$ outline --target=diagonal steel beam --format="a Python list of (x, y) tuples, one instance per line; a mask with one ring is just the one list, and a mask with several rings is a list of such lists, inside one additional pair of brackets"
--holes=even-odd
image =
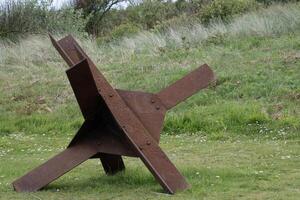
[(168, 158), (166, 154), (161, 150), (157, 143), (149, 133), (141, 122), (133, 112), (126, 104), (119, 94), (112, 88), (102, 74), (98, 70), (91, 60), (83, 60), (81, 66), (89, 66), (92, 73), (97, 86), (98, 90), (103, 99), (114, 117), (116, 121), (122, 129), (125, 135), (129, 142), (136, 151), (141, 159), (157, 180), (165, 190), (169, 193), (173, 194), (177, 191), (185, 189), (189, 187), (187, 183), (184, 178), (175, 167)]
[(182, 78), (164, 89), (158, 93), (157, 94), (157, 95), (164, 105), (165, 105), (166, 109), (170, 109), (186, 99), (196, 93), (200, 90), (205, 88), (209, 86), (210, 83), (214, 81), (215, 77), (213, 72), (209, 67), (209, 66), (205, 64), (191, 72), (187, 75)]
[(39, 190), (69, 171), (88, 159), (97, 153), (97, 148), (90, 141), (86, 141), (69, 148), (68, 148), (62, 152), (46, 162), (40, 166), (36, 168), (17, 180), (13, 182), (13, 186), (16, 191), (21, 192), (31, 192)]

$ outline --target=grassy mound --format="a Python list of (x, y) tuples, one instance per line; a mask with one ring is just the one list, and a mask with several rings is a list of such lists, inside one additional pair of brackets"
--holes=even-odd
[[(196, 24), (172, 28), (164, 33), (143, 32), (133, 36), (98, 46), (93, 39), (78, 38), (83, 47), (110, 81), (116, 88), (157, 92), (193, 69), (204, 63), (208, 63), (214, 70), (218, 79), (216, 84), (194, 96), (167, 114), (161, 144), (171, 158), (193, 186), (190, 190), (176, 195), (174, 199), (297, 199), (299, 195), (299, 179), (300, 99), (300, 25), (299, 4), (289, 4), (285, 6), (272, 6), (267, 9), (236, 18), (227, 24), (216, 22), (206, 27)], [(138, 199), (142, 196), (148, 199), (168, 199), (169, 197), (160, 193), (161, 189), (141, 163), (131, 159), (126, 159), (127, 171), (114, 177), (105, 177), (102, 171), (95, 170), (99, 165), (98, 160), (86, 163), (49, 186), (41, 192), (27, 195), (14, 193), (10, 185), (14, 179), (56, 153), (64, 147), (79, 127), (83, 119), (65, 75), (64, 70), (65, 64), (51, 45), (47, 36), (31, 36), (17, 44), (2, 41), (0, 45), (0, 199), (26, 198), (31, 199), (74, 199), (93, 199), (101, 197), (108, 199)]]

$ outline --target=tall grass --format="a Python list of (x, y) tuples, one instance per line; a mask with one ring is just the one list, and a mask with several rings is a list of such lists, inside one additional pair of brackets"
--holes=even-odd
[(193, 47), (201, 45), (204, 42), (211, 39), (223, 37), (258, 36), (273, 36), (282, 34), (295, 32), (300, 30), (300, 3), (296, 4), (274, 5), (273, 6), (243, 15), (235, 18), (228, 23), (216, 20), (208, 26), (204, 26), (196, 20), (195, 22), (190, 22), (185, 26), (170, 26), (165, 32), (159, 33), (146, 31), (138, 34), (133, 37), (123, 38), (118, 44), (110, 45), (111, 48), (121, 50), (123, 54), (131, 55), (134, 54), (147, 51), (152, 54), (157, 54), (161, 53), (162, 48), (173, 48), (173, 49), (185, 47)]
[[(150, 31), (143, 31), (135, 35), (128, 37), (124, 37), (119, 40), (97, 46), (93, 38), (84, 37), (81, 41), (82, 45), (87, 46), (87, 49), (92, 49), (91, 53), (93, 58), (99, 61), (120, 60), (118, 61), (126, 60), (134, 55), (147, 55), (152, 56), (159, 55), (167, 49), (176, 49), (197, 47), (208, 41), (217, 41), (225, 37), (261, 36), (274, 36), (282, 34), (296, 32), (300, 30), (300, 2), (294, 4), (274, 5), (264, 9), (246, 14), (235, 18), (229, 23), (225, 23), (221, 21), (215, 21), (207, 26), (203, 26), (198, 20), (189, 21), (186, 25), (178, 25), (174, 24), (164, 28), (164, 32)], [(10, 58), (13, 53), (9, 52), (18, 52), (17, 54), (22, 56), (15, 57), (20, 63), (24, 63), (24, 59), (29, 60), (36, 60), (36, 55), (47, 52), (51, 52), (52, 57), (53, 51), (50, 44), (45, 43), (45, 37), (37, 36), (30, 36), (27, 40), (23, 41), (19, 44), (13, 45), (5, 45), (2, 41), (0, 44), (2, 47), (0, 51), (0, 63)], [(70, 27), (69, 32), (79, 36), (76, 31), (70, 31)], [(70, 26), (72, 26), (71, 18), (70, 20)], [(64, 32), (68, 32), (66, 27)], [(26, 48), (31, 49), (26, 51)]]
[(76, 11), (70, 7), (65, 7), (59, 10), (57, 10), (51, 5), (51, 1), (23, 0), (5, 0), (0, 2), (0, 38), (7, 38), (14, 39), (18, 36), (22, 35), (47, 33), (48, 32), (56, 32), (60, 33), (71, 32), (78, 34), (84, 31), (85, 25), (87, 21), (83, 18), (80, 10)]
[[(82, 45), (88, 50), (93, 59), (100, 63), (119, 62), (125, 61), (133, 56), (144, 55), (155, 56), (160, 54), (169, 49), (175, 49), (196, 47), (208, 41), (216, 41), (225, 37), (262, 36), (273, 36), (288, 33), (296, 32), (300, 30), (300, 3), (295, 4), (274, 5), (265, 9), (250, 13), (234, 18), (231, 22), (226, 24), (220, 21), (216, 21), (205, 27), (197, 21), (191, 21), (185, 25), (176, 26), (176, 24), (168, 27), (165, 32), (156, 32), (144, 31), (130, 37), (123, 37), (122, 39), (106, 44), (97, 45), (94, 39), (85, 37), (80, 40)], [(12, 43), (5, 41), (0, 42), (0, 64), (11, 63), (17, 66), (22, 66), (33, 63), (60, 62), (60, 59), (53, 49), (46, 36), (31, 36), (17, 44)]]

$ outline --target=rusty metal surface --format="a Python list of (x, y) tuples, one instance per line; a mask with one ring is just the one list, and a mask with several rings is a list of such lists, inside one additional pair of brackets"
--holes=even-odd
[(96, 86), (92, 75), (90, 70), (85, 65), (87, 64), (84, 62), (79, 62), (78, 64), (71, 68), (66, 71), (69, 80), (76, 98), (80, 108), (83, 115), (86, 120), (93, 119), (97, 113), (101, 112), (103, 109), (104, 103), (102, 99), (99, 95), (98, 90)]
[[(112, 88), (104, 77), (90, 60), (85, 60), (76, 66), (80, 67), (85, 68), (89, 67), (95, 81), (99, 93), (105, 102), (115, 119), (118, 124), (122, 129), (125, 135), (129, 142), (138, 154), (138, 155), (144, 163), (152, 173), (157, 180), (167, 192), (172, 194), (179, 190), (189, 187), (184, 178), (170, 161), (164, 152), (160, 148), (155, 140), (151, 136), (147, 130), (133, 112), (126, 104), (119, 94)], [(149, 106), (151, 106), (156, 110), (156, 105), (149, 102)]]
[[(122, 129), (126, 137), (132, 146), (136, 151), (141, 159), (157, 180), (161, 185), (168, 193), (173, 194), (177, 191), (185, 189), (189, 186), (183, 177), (176, 168), (171, 162), (168, 158), (166, 154), (161, 150), (157, 143), (137, 117), (133, 112), (126, 104), (119, 94), (112, 88), (104, 77), (90, 60), (86, 60), (86, 64), (88, 64), (94, 77), (98, 90), (103, 99), (114, 117), (116, 121)], [(157, 107), (156, 105), (149, 102), (149, 106)]]
[(100, 159), (104, 169), (107, 175), (113, 175), (120, 171), (123, 171), (125, 168), (125, 166), (121, 156), (117, 155), (103, 153), (99, 153)]
[(159, 142), (161, 130), (162, 130), (164, 118), (166, 113), (166, 110), (162, 103), (159, 102), (154, 94), (142, 92), (132, 91), (117, 90), (117, 91), (127, 105), (134, 113), (139, 119), (152, 136), (157, 142)]
[(51, 182), (55, 180), (75, 167), (88, 159), (92, 156), (97, 153), (97, 149), (93, 142), (89, 141), (82, 141), (81, 143), (69, 148), (68, 148), (43, 164), (17, 180), (13, 182), (13, 186), (16, 191), (21, 192), (29, 192), (36, 191), (42, 188)]
[[(43, 187), (82, 162), (90, 158), (100, 158), (102, 164), (105, 171), (109, 176), (125, 169), (125, 166), (121, 156), (128, 156), (139, 157), (150, 171), (166, 192), (173, 194), (177, 191), (186, 189), (190, 186), (158, 145), (161, 131), (163, 126), (163, 122), (166, 111), (195, 93), (200, 90), (208, 86), (214, 79), (214, 75), (210, 68), (206, 65), (195, 70), (180, 80), (156, 94), (119, 90), (115, 90), (108, 82), (96, 66), (86, 54), (72, 36), (68, 36), (58, 41), (56, 41), (51, 35), (50, 38), (54, 46), (71, 68), (66, 72), (78, 103), (85, 120), (82, 126), (71, 142), (66, 150), (60, 154), (13, 183), (14, 187), (17, 191), (34, 191)], [(61, 162), (61, 165), (55, 165), (56, 162)]]
[[(76, 64), (76, 61), (73, 57), (73, 60), (68, 56), (72, 54), (69, 52), (68, 51), (68, 55), (63, 48), (61, 48), (60, 44), (49, 34), (50, 39), (52, 43), (55, 48), (60, 54), (62, 57), (70, 67), (75, 64)], [(79, 61), (78, 59), (77, 63)]]
[(50, 35), (49, 34), (52, 43), (55, 48), (66, 62), (67, 63), (69, 67), (71, 67), (76, 64), (83, 60), (83, 59), (88, 57), (84, 52), (80, 46), (76, 41), (71, 35), (69, 35), (58, 41), (57, 41)]
[(159, 92), (157, 95), (161, 100), (167, 109), (169, 109), (173, 107), (187, 98), (191, 96), (197, 92), (201, 89), (208, 87), (211, 82), (214, 81), (214, 75), (213, 71), (209, 68), (210, 67), (206, 64), (196, 69), (190, 73), (166, 88)]

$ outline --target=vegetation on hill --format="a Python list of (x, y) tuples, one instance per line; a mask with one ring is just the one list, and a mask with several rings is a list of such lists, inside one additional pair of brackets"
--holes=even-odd
[[(217, 85), (193, 97), (188, 103), (181, 106), (169, 113), (164, 129), (165, 133), (174, 134), (187, 133), (204, 135), (213, 138), (229, 138), (237, 135), (279, 137), (290, 138), (297, 137), (300, 125), (299, 112), (299, 85), (298, 46), (300, 21), (299, 4), (292, 4), (285, 6), (273, 6), (267, 9), (256, 12), (246, 14), (231, 21), (231, 23), (214, 22), (205, 27), (198, 23), (170, 28), (164, 34), (145, 31), (110, 43), (98, 44), (92, 39), (81, 38), (81, 42), (101, 69), (118, 88), (156, 92), (192, 69), (205, 62), (212, 66), (216, 72), (218, 79)], [(76, 106), (70, 106), (69, 102), (74, 105), (73, 96), (60, 66), (64, 66), (63, 61), (57, 54), (47, 38), (43, 36), (31, 36), (17, 44), (2, 42), (0, 54), (1, 78), (1, 111), (7, 115), (1, 115), (0, 130), (2, 134), (8, 134), (22, 130), (36, 133), (45, 128), (51, 132), (55, 131), (57, 122), (48, 122), (70, 114), (73, 118), (69, 123), (76, 127), (80, 125), (81, 119)], [(278, 135), (279, 130), (284, 130), (288, 134)], [(260, 134), (262, 128), (269, 134)], [(37, 129), (32, 129), (36, 124), (40, 124)], [(68, 121), (63, 127), (69, 127)]]
[[(167, 114), (161, 141), (161, 146), (193, 187), (172, 197), (179, 199), (299, 199), (300, 173), (299, 168), (300, 142), (300, 3), (294, 3), (269, 5), (265, 0), (267, 6), (252, 9), (243, 14), (234, 11), (234, 16), (227, 18), (215, 18), (204, 23), (199, 16), (200, 12), (184, 8), (195, 15), (183, 14), (156, 24), (151, 30), (138, 23), (123, 23), (119, 26), (113, 26), (112, 33), (108, 31), (106, 36), (97, 37), (84, 33), (88, 20), (81, 11), (74, 9), (70, 13), (77, 12), (81, 22), (71, 20), (74, 14), (67, 15), (71, 25), (64, 27), (63, 31), (55, 30), (57, 39), (65, 36), (65, 32), (73, 32), (86, 52), (91, 56), (101, 71), (116, 88), (157, 92), (193, 69), (207, 62), (216, 73), (217, 83), (202, 91), (178, 106)], [(64, 72), (66, 65), (51, 44), (47, 35), (34, 33), (44, 33), (49, 28), (43, 28), (36, 32), (32, 29), (16, 43), (7, 39), (0, 40), (0, 199), (94, 199), (98, 198), (109, 199), (169, 199), (140, 162), (131, 158), (125, 158), (126, 172), (113, 177), (105, 177), (98, 160), (89, 161), (37, 193), (19, 194), (13, 191), (10, 183), (15, 179), (63, 149), (81, 125), (83, 119), (68, 81)], [(106, 16), (125, 11), (111, 10)], [(214, 6), (208, 2), (207, 6)]]
[[(61, 8), (57, 9), (52, 4), (52, 0), (45, 0), (41, 1), (37, 0), (6, 0), (0, 4), (0, 38), (5, 38), (16, 39), (16, 36), (51, 32), (54, 33), (65, 33), (72, 32), (72, 33), (85, 35), (89, 34), (95, 37), (101, 37), (113, 39), (117, 36), (122, 36), (126, 33), (130, 34), (137, 29), (148, 30), (157, 30), (157, 26), (161, 28), (165, 23), (172, 23), (172, 21), (177, 21), (183, 18), (196, 19), (206, 24), (210, 23), (213, 20), (220, 20), (227, 21), (236, 15), (256, 10), (263, 7), (268, 6), (273, 2), (290, 2), (299, 0), (204, 0), (190, 1), (184, 0), (172, 1), (150, 0), (133, 1), (121, 0), (88, 0), (84, 1), (78, 0), (70, 0), (70, 2)], [(118, 5), (127, 5), (126, 9), (119, 6)]]

